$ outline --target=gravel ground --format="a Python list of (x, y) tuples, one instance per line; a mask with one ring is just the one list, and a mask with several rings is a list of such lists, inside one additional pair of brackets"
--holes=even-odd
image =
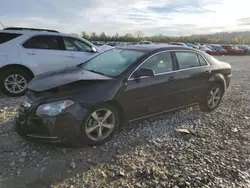
[[(231, 63), (233, 71), (233, 75), (231, 85), (219, 108), (211, 113), (203, 113), (196, 107), (155, 117), (147, 120), (131, 124), (123, 128), (113, 139), (102, 146), (79, 148), (67, 148), (30, 142), (22, 139), (13, 131), (13, 118), (16, 114), (21, 98), (7, 98), (0, 94), (0, 188), (33, 187), (68, 187), (72, 188), (79, 187), (151, 187), (172, 187), (176, 188), (193, 187), (238, 187), (250, 187), (250, 88), (250, 57), (221, 56), (216, 58)], [(189, 134), (176, 131), (177, 127), (189, 130)]]

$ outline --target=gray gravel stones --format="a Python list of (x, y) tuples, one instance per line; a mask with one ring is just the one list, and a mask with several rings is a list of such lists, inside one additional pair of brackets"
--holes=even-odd
[(74, 169), (76, 168), (76, 164), (73, 162), (71, 162), (70, 167)]
[(27, 152), (21, 152), (21, 156), (24, 157), (28, 156), (27, 155)]
[[(15, 98), (0, 98), (0, 163), (1, 169), (0, 174), (3, 187), (77, 187), (132, 187), (158, 187), (182, 188), (187, 187), (215, 187), (246, 188), (250, 187), (250, 104), (250, 73), (250, 57), (242, 57), (222, 56), (221, 60), (231, 62), (233, 69), (233, 74), (231, 86), (218, 109), (211, 113), (202, 113), (195, 107), (176, 112), (158, 116), (150, 119), (135, 123), (121, 129), (112, 140), (103, 145), (89, 148), (60, 148), (26, 141), (19, 137), (13, 130), (13, 118), (17, 112), (12, 110), (17, 109), (21, 99)], [(178, 132), (176, 129), (188, 130), (189, 133)]]

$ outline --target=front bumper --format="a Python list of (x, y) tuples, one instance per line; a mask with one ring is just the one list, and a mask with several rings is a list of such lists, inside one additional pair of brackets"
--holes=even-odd
[(59, 143), (68, 142), (75, 142), (79, 140), (80, 136), (81, 129), (84, 117), (87, 111), (87, 110), (83, 108), (76, 104), (75, 104), (69, 108), (61, 114), (52, 117), (48, 116), (36, 116), (34, 108), (27, 108), (20, 106), (18, 115), (16, 119), (15, 130), (22, 136), (28, 139), (40, 141), (45, 142)]

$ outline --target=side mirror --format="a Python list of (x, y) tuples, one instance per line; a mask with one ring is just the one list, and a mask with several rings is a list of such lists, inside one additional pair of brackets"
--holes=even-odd
[(135, 73), (135, 77), (137, 78), (145, 76), (150, 76), (148, 77), (154, 76), (154, 71), (151, 69), (145, 68), (142, 68), (138, 69)]
[(95, 47), (93, 46), (92, 45), (91, 50), (92, 52), (96, 53), (97, 51)]

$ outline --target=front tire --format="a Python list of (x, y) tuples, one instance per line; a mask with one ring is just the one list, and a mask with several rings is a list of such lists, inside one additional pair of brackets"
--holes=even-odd
[(208, 89), (207, 93), (203, 102), (201, 103), (200, 108), (203, 111), (210, 112), (216, 109), (219, 105), (221, 101), (222, 95), (223, 97), (223, 92), (222, 87), (218, 84), (212, 84)]
[(103, 104), (89, 111), (84, 120), (83, 125), (81, 131), (81, 140), (83, 144), (90, 145), (100, 145), (106, 142), (111, 139), (117, 130), (120, 125), (120, 117), (118, 111), (114, 106), (107, 104)]
[(9, 96), (16, 97), (21, 96), (25, 94), (25, 90), (28, 83), (32, 78), (26, 71), (19, 69), (6, 69), (2, 74), (0, 80), (1, 87), (4, 93), (8, 95)]

